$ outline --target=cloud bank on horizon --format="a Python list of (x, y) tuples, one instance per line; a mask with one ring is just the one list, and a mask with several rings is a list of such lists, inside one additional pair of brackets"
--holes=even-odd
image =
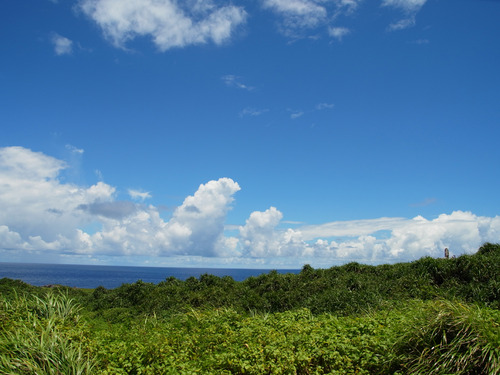
[[(419, 216), (411, 219), (401, 218), (382, 218), (369, 220), (341, 221), (287, 228), (283, 220), (284, 214), (274, 207), (250, 213), (244, 224), (226, 223), (227, 212), (232, 209), (235, 194), (241, 189), (238, 183), (227, 177), (203, 183), (175, 209), (169, 219), (162, 218), (158, 207), (143, 202), (152, 196), (149, 192), (129, 190), (130, 200), (117, 200), (116, 195), (117, 188), (100, 181), (91, 186), (83, 186), (62, 182), (61, 173), (68, 165), (62, 160), (22, 147), (3, 147), (0, 153), (0, 253), (10, 258), (27, 259), (34, 254), (64, 256), (67, 260), (76, 259), (98, 260), (102, 257), (111, 257), (117, 260), (126, 257), (138, 257), (152, 261), (176, 257), (192, 265), (199, 259), (216, 265), (287, 267), (298, 268), (307, 263), (317, 266), (326, 266), (353, 261), (376, 264), (412, 260), (427, 255), (439, 257), (447, 246), (454, 255), (474, 252), (483, 242), (496, 242), (500, 236), (500, 217), (481, 217), (469, 212), (457, 211), (429, 220)], [(227, 227), (237, 228), (237, 235), (228, 235)]]

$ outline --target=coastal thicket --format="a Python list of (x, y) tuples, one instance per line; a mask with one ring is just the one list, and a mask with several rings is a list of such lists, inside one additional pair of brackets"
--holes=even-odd
[(99, 288), (86, 290), (63, 287), (47, 288), (30, 286), (19, 281), (0, 279), (0, 374), (324, 374), (500, 374), (500, 244), (484, 244), (475, 254), (449, 259), (422, 258), (414, 262), (375, 266), (352, 263), (327, 269), (314, 269), (306, 264), (299, 274), (281, 274), (274, 271), (238, 282), (229, 277), (218, 277), (208, 274), (183, 281), (170, 277), (156, 285), (139, 281), (112, 289)]

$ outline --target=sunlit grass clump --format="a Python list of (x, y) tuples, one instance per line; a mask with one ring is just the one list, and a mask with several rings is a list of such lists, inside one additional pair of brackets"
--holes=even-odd
[(76, 339), (80, 334), (79, 330), (83, 327), (79, 322), (79, 307), (67, 294), (59, 293), (49, 293), (43, 298), (35, 296), (16, 296), (9, 300), (3, 298), (0, 303), (0, 317), (1, 321), (0, 336), (0, 374), (92, 374), (93, 362), (85, 355), (81, 345)]
[(445, 301), (441, 300), (426, 303), (406, 316), (405, 325), (400, 331), (401, 335), (394, 348), (399, 368), (404, 369), (403, 373), (414, 374), (500, 374), (500, 312), (496, 310), (469, 305), (454, 301)]

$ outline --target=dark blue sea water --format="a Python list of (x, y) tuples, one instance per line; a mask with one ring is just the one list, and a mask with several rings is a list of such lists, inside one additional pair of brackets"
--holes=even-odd
[[(133, 283), (139, 280), (156, 284), (171, 276), (183, 281), (191, 276), (196, 277), (206, 273), (221, 277), (230, 276), (237, 281), (241, 281), (251, 276), (257, 276), (261, 274), (270, 272), (270, 270), (260, 269), (228, 269), (206, 268), (175, 268), (115, 266), (73, 265), (51, 264), (8, 263), (0, 263), (0, 278), (19, 279), (31, 285), (38, 286), (57, 284), (81, 288), (94, 288), (102, 286), (108, 289), (115, 288), (125, 283)], [(301, 270), (276, 270), (281, 273), (297, 273)]]

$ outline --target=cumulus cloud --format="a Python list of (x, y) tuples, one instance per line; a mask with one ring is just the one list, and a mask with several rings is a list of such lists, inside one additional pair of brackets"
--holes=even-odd
[(283, 216), (275, 207), (272, 207), (262, 213), (257, 211), (252, 213), (244, 226), (240, 227), (240, 237), (244, 255), (256, 257), (265, 257), (271, 255), (279, 255), (279, 250), (280, 246), (279, 239), (279, 233), (275, 230)]
[[(243, 226), (226, 226), (227, 214), (232, 207), (235, 193), (241, 189), (238, 183), (229, 178), (222, 178), (202, 184), (177, 207), (168, 221), (161, 219), (159, 207), (116, 199), (116, 188), (101, 181), (91, 186), (82, 186), (62, 182), (58, 177), (68, 166), (66, 162), (22, 147), (0, 147), (0, 251), (15, 251), (17, 255), (35, 251), (54, 254), (165, 257), (183, 257), (187, 259), (216, 258), (226, 264), (278, 264), (297, 267), (309, 262), (315, 266), (325, 266), (352, 261), (375, 263), (413, 260), (426, 255), (441, 256), (444, 248), (448, 247), (452, 255), (474, 252), (483, 242), (497, 242), (500, 237), (500, 217), (485, 217), (462, 211), (456, 211), (430, 219), (419, 216), (412, 218), (382, 218), (366, 220), (339, 221), (315, 225), (296, 224), (293, 229), (288, 227), (291, 222), (283, 220), (284, 214), (274, 207), (251, 213)], [(225, 236), (224, 229), (236, 229), (237, 235)], [(136, 192), (138, 198), (147, 197), (148, 193)]]
[[(298, 257), (303, 258), (318, 255), (321, 257), (327, 256), (323, 253), (315, 252), (314, 247), (306, 242), (301, 231), (290, 229), (283, 229), (279, 227), (283, 216), (281, 212), (274, 207), (271, 207), (264, 212), (257, 211), (252, 213), (244, 226), (239, 227), (239, 237), (243, 256), (258, 258)], [(325, 241), (326, 245), (329, 242)]]
[(89, 219), (87, 215), (83, 215), (75, 209), (80, 205), (100, 200), (105, 201), (111, 199), (115, 189), (103, 183), (99, 183), (88, 188), (84, 188), (69, 184), (61, 184), (58, 179), (59, 173), (68, 166), (65, 162), (40, 153), (33, 152), (21, 147), (0, 148), (0, 214), (0, 225), (6, 225), (11, 232), (16, 232), (27, 243), (31, 242), (30, 238), (41, 237), (48, 243), (64, 237), (68, 238), (73, 236), (75, 228), (79, 225), (84, 225)]
[(245, 22), (247, 15), (243, 8), (231, 5), (223, 6), (216, 6), (212, 0), (193, 0), (182, 2), (171, 0), (80, 0), (80, 9), (95, 22), (102, 30), (106, 38), (119, 48), (126, 48), (126, 43), (138, 37), (150, 37), (160, 51), (165, 51), (171, 48), (202, 44), (212, 42), (219, 45), (229, 40), (237, 27)]
[[(280, 229), (282, 214), (272, 206), (268, 211), (252, 213), (245, 226), (240, 228), (240, 236), (245, 255), (255, 257), (298, 257), (320, 265), (353, 261), (377, 263), (414, 260), (424, 256), (441, 257), (445, 247), (449, 248), (452, 254), (457, 255), (474, 252), (483, 242), (497, 242), (500, 235), (500, 217), (479, 217), (469, 212), (458, 211), (440, 215), (437, 219), (429, 220), (419, 216), (412, 219), (398, 218), (382, 218), (369, 220), (341, 221), (312, 226), (304, 226), (294, 229)], [(380, 236), (381, 231), (384, 235)]]
[[(86, 187), (61, 182), (58, 177), (67, 166), (66, 162), (20, 147), (0, 148), (0, 237), (4, 248), (14, 248), (28, 250), (53, 250), (74, 249), (74, 253), (121, 255), (188, 255), (213, 256), (226, 253), (234, 248), (234, 240), (223, 238), (225, 218), (233, 200), (233, 194), (240, 189), (237, 183), (227, 177), (200, 185), (194, 195), (188, 196), (174, 212), (172, 218), (167, 222), (161, 219), (158, 208), (115, 199), (115, 188), (102, 182)], [(94, 222), (100, 223), (101, 229), (94, 233), (83, 231), (85, 227)], [(137, 193), (145, 198), (148, 193)]]
[(62, 55), (71, 54), (73, 49), (73, 43), (74, 42), (69, 39), (58, 34), (54, 34), (51, 40), (53, 44), (55, 53), (59, 56)]
[(233, 200), (233, 196), (240, 188), (238, 184), (229, 178), (222, 178), (216, 181), (211, 181), (205, 184), (200, 185), (195, 194), (186, 198), (181, 206), (175, 210), (172, 218), (168, 223), (166, 229), (166, 235), (171, 237), (171, 242), (181, 255), (185, 253), (212, 256), (217, 255), (218, 251), (223, 251), (219, 246), (223, 235), (225, 219), (227, 213)]

